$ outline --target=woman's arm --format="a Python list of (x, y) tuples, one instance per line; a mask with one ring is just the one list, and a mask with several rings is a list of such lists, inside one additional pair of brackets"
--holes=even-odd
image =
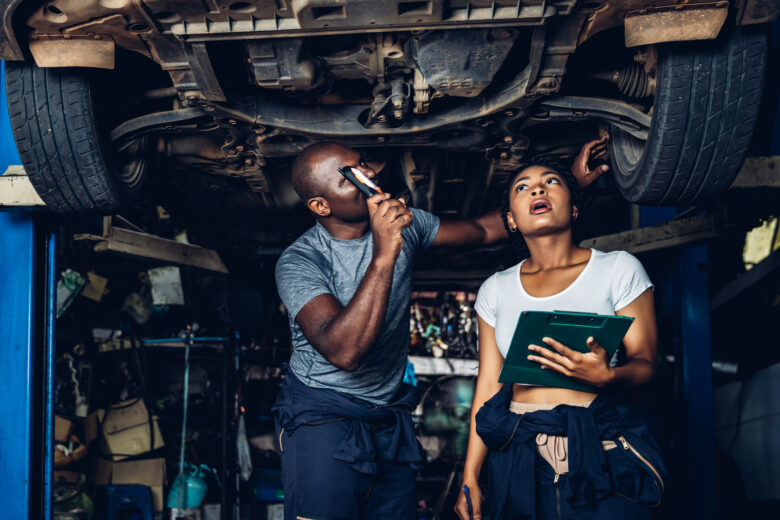
[[(503, 363), (503, 359), (497, 346), (495, 336), (495, 329), (478, 316), (479, 336), (479, 369), (476, 386), (470, 417), (469, 437), (463, 477), (463, 484), (469, 487), (474, 510), (474, 520), (481, 520), (481, 492), (478, 486), (478, 479), (488, 449), (477, 434), (475, 416), (482, 405), (499, 391), (502, 385), (498, 380), (499, 374)], [(469, 520), (465, 498), (462, 489), (455, 507), (455, 511), (462, 520)]]
[(647, 289), (644, 293), (624, 308), (616, 311), (617, 315), (634, 317), (635, 320), (629, 329), (623, 341), (626, 351), (626, 363), (618, 367), (613, 368), (613, 382), (625, 383), (631, 386), (637, 386), (647, 383), (653, 378), (657, 359), (657, 327), (655, 314), (653, 293), (651, 289)]
[(556, 352), (534, 345), (529, 346), (530, 354), (527, 359), (540, 363), (543, 369), (554, 370), (572, 378), (600, 387), (615, 383), (622, 383), (637, 387), (648, 382), (653, 378), (657, 354), (657, 332), (652, 289), (648, 289), (625, 307), (616, 312), (617, 315), (634, 317), (635, 319), (623, 340), (626, 351), (627, 362), (619, 367), (610, 367), (606, 351), (592, 338), (588, 338), (588, 346), (592, 352), (582, 353), (572, 350), (554, 339), (544, 338), (545, 343), (555, 349)]

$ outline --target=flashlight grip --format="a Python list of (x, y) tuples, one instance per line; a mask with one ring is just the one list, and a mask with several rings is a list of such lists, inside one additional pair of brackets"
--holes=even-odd
[(338, 168), (339, 172), (356, 187), (364, 195), (368, 198), (380, 192), (362, 182), (358, 179), (349, 167)]

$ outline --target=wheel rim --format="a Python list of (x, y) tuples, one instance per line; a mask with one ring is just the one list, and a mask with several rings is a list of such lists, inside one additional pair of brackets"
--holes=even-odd
[(626, 143), (626, 158), (630, 165), (634, 166), (640, 161), (644, 153), (646, 144), (646, 140), (641, 139), (625, 132), (620, 132), (625, 135), (622, 136)]
[(615, 126), (612, 126), (612, 153), (616, 168), (614, 168), (618, 178), (622, 178), (627, 179), (635, 174), (645, 152), (647, 141), (636, 137), (626, 132)]
[(117, 176), (123, 185), (131, 189), (135, 188), (142, 182), (147, 166), (148, 137), (144, 136), (123, 143), (117, 147), (111, 157)]

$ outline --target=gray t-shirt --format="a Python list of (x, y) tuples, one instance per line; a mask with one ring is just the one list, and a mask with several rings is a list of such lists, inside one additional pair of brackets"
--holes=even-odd
[(425, 211), (412, 209), (414, 218), (411, 226), (403, 229), (403, 247), (396, 262), (384, 323), (379, 337), (364, 358), (359, 369), (353, 372), (342, 371), (328, 361), (308, 342), (295, 319), (299, 311), (317, 296), (328, 293), (334, 296), (346, 307), (357, 289), (372, 258), (373, 252), (373, 236), (369, 229), (363, 237), (352, 240), (341, 240), (333, 237), (318, 223), (307, 231), (283, 252), (276, 266), (276, 283), (282, 301), (287, 309), (291, 329), (293, 350), (290, 362), (291, 371), (305, 384), (311, 387), (332, 389), (357, 396), (377, 404), (387, 403), (400, 386), (405, 369), (409, 340), (409, 310), (411, 291), (412, 271), (415, 254), (428, 248), (439, 230), (439, 218)]

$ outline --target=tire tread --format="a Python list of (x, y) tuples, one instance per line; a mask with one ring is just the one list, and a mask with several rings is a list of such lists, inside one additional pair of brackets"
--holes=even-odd
[(138, 189), (128, 189), (116, 176), (101, 145), (101, 138), (95, 115), (93, 86), (88, 72), (79, 69), (41, 68), (29, 63), (10, 63), (6, 64), (6, 84), (10, 118), (13, 132), (23, 165), (32, 184), (47, 206), (54, 211), (64, 213), (113, 213), (128, 202)]
[(731, 184), (744, 160), (758, 112), (766, 63), (767, 41), (764, 33), (744, 28), (707, 45), (670, 45), (662, 50), (662, 62), (657, 79), (655, 108), (648, 139), (641, 159), (632, 164), (621, 151), (618, 138), (612, 141), (613, 164), (619, 189), (629, 201), (642, 204), (671, 205), (695, 204), (712, 198)]

